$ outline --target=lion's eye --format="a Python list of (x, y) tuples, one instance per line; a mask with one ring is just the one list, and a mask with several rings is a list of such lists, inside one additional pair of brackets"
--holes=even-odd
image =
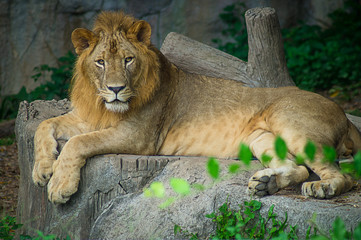
[(100, 59), (96, 61), (97, 65), (104, 66), (105, 62), (103, 59)]
[(130, 63), (133, 59), (133, 57), (126, 57), (124, 60), (126, 64)]

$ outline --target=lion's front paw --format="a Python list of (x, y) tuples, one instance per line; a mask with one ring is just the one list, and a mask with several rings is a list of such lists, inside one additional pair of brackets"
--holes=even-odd
[(69, 200), (70, 196), (76, 192), (78, 188), (78, 184), (80, 179), (80, 169), (72, 167), (66, 166), (61, 166), (61, 163), (54, 167), (54, 173), (50, 180), (48, 184), (48, 198), (52, 203), (56, 204), (61, 203), (65, 203)]
[(256, 172), (250, 179), (248, 185), (248, 191), (250, 195), (254, 195), (260, 197), (273, 194), (279, 190), (276, 181), (276, 173), (271, 169), (266, 169)]
[(49, 160), (47, 161), (40, 161), (35, 163), (32, 174), (32, 178), (35, 185), (40, 186), (45, 186), (51, 177), (53, 173), (53, 163), (54, 161)]
[(337, 186), (336, 186), (329, 180), (321, 180), (319, 181), (307, 182), (303, 183), (302, 188), (302, 194), (306, 196), (310, 196), (321, 199), (328, 198), (330, 198), (336, 195), (337, 190)]

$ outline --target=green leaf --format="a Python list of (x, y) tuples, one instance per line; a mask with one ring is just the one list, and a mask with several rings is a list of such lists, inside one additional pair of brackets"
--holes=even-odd
[(152, 196), (154, 196), (158, 198), (163, 198), (165, 195), (165, 189), (163, 183), (159, 182), (154, 182), (150, 185), (150, 189), (152, 193)]
[(213, 179), (217, 179), (219, 178), (220, 170), (219, 164), (217, 160), (215, 158), (211, 157), (212, 158), (209, 158), (207, 165), (207, 169), (209, 174)]
[(174, 227), (174, 235), (176, 235), (181, 232), (181, 227), (179, 225), (175, 224)]
[(305, 160), (303, 156), (299, 153), (297, 155), (296, 153), (295, 160), (296, 164), (299, 165), (303, 165), (304, 164), (304, 160)]
[(275, 142), (275, 148), (276, 154), (280, 160), (285, 160), (287, 156), (288, 150), (287, 146), (284, 140), (279, 136), (277, 136)]
[(170, 197), (167, 199), (161, 204), (160, 203), (159, 208), (164, 209), (168, 207), (175, 201), (175, 197)]
[(202, 184), (195, 183), (191, 185), (192, 188), (200, 191), (204, 191), (205, 190), (205, 186)]
[(264, 153), (263, 153), (261, 157), (261, 160), (262, 164), (267, 165), (270, 161), (271, 163), (272, 157), (271, 156)]
[(333, 147), (327, 146), (326, 145), (324, 146), (323, 147), (324, 160), (330, 162), (330, 163), (334, 163), (335, 160), (337, 155), (336, 152), (336, 151)]
[(316, 152), (316, 146), (312, 141), (308, 141), (306, 145), (305, 146), (304, 151), (309, 160), (312, 162), (314, 161), (314, 159)]
[(184, 196), (189, 194), (190, 192), (190, 186), (188, 182), (186, 180), (178, 178), (171, 178), (170, 183), (171, 186), (175, 192), (179, 194)]
[(353, 235), (353, 239), (361, 239), (361, 221), (355, 229), (354, 228)]
[(153, 197), (153, 192), (148, 188), (147, 188), (143, 190), (145, 198), (146, 197)]
[(357, 176), (361, 176), (361, 151), (358, 151), (356, 155), (354, 155), (354, 169), (357, 175)]
[(240, 167), (240, 165), (236, 163), (229, 165), (229, 173), (234, 174), (238, 172)]
[(346, 231), (344, 223), (340, 217), (336, 217), (336, 218), (333, 224), (333, 234), (332, 232), (333, 237), (332, 239), (338, 240), (342, 240), (346, 239), (347, 231)]
[(249, 166), (253, 155), (252, 154), (252, 153), (248, 146), (242, 143), (240, 146), (239, 154), (238, 156), (241, 161), (247, 166)]

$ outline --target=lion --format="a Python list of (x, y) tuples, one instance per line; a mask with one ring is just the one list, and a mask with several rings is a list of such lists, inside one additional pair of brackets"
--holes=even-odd
[[(136, 19), (121, 12), (102, 12), (97, 17), (92, 31), (80, 28), (74, 30), (71, 37), (75, 50), (78, 55), (70, 92), (72, 111), (64, 115), (43, 121), (37, 128), (34, 139), (35, 149), (35, 161), (32, 176), (35, 185), (47, 186), (49, 200), (55, 204), (67, 202), (77, 190), (80, 178), (80, 170), (85, 164), (87, 158), (101, 154), (179, 155), (226, 157), (237, 157), (240, 143), (247, 144), (256, 158), (260, 159), (263, 153), (273, 157), (263, 170), (256, 172), (249, 180), (249, 192), (257, 196), (272, 194), (288, 186), (302, 183), (302, 194), (318, 198), (329, 198), (348, 191), (353, 187), (353, 180), (347, 175), (342, 175), (335, 164), (321, 162), (323, 145), (333, 146), (339, 156), (349, 156), (355, 154), (361, 147), (361, 137), (356, 127), (348, 120), (343, 111), (337, 104), (317, 94), (301, 90), (296, 87), (266, 88), (247, 88), (240, 82), (188, 73), (175, 66), (156, 48), (151, 44), (151, 26), (145, 21)], [(297, 165), (294, 160), (296, 153), (302, 152), (305, 145), (311, 139), (318, 148), (315, 161)], [(281, 136), (289, 146), (287, 159), (283, 161), (277, 158), (273, 147), (276, 136)], [(309, 175), (308, 167), (319, 176), (321, 180), (305, 182)], [(68, 140), (59, 154), (57, 148), (57, 139)]]

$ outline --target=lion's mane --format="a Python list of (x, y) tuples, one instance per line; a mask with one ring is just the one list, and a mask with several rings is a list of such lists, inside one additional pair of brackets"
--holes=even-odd
[[(155, 92), (159, 86), (160, 78), (159, 74), (160, 66), (158, 55), (161, 53), (151, 44), (145, 44), (137, 39), (137, 29), (132, 28), (133, 24), (139, 20), (121, 13), (111, 12), (102, 12), (96, 19), (94, 25), (93, 32), (96, 36), (90, 42), (86, 50), (79, 55), (75, 65), (74, 75), (72, 81), (70, 92), (70, 98), (75, 111), (80, 117), (88, 122), (95, 129), (100, 129), (107, 128), (111, 126), (116, 126), (119, 121), (151, 100)], [(140, 73), (133, 83), (135, 95), (130, 104), (130, 110), (125, 113), (117, 113), (107, 110), (103, 102), (103, 99), (98, 95), (98, 91), (93, 83), (89, 80), (87, 67), (85, 62), (101, 38), (111, 35), (120, 30), (125, 37), (137, 48), (139, 56), (135, 56), (143, 59), (142, 65), (137, 69)]]

